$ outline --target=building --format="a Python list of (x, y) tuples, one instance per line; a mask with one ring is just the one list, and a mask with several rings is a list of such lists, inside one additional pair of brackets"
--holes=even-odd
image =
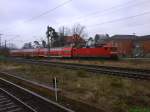
[(75, 34), (72, 36), (65, 36), (64, 38), (65, 46), (66, 46), (78, 45), (76, 46), (80, 45), (78, 46), (83, 45), (85, 46), (86, 41), (81, 37), (79, 35)]
[(109, 45), (112, 45), (117, 47), (118, 48), (118, 52), (119, 52), (121, 56), (130, 57), (150, 57), (150, 35), (143, 36), (127, 35), (115, 35), (110, 38), (106, 39), (106, 43)]
[(94, 40), (96, 45), (103, 44), (104, 44), (106, 39), (110, 38), (108, 34), (96, 34)]
[(136, 55), (139, 56), (150, 57), (150, 35), (145, 35), (147, 36), (139, 36), (135, 39), (134, 40), (134, 44), (133, 55), (136, 56)]
[(79, 35), (75, 34), (76, 35), (68, 36), (59, 36), (59, 38), (56, 38), (58, 39), (52, 41), (52, 47), (60, 47), (69, 46), (73, 46), (79, 44), (83, 44), (84, 43), (85, 45), (85, 40), (81, 37)]
[(126, 56), (131, 57), (132, 56), (133, 42), (133, 38), (135, 38), (135, 35), (116, 35), (112, 36), (112, 37), (107, 39), (106, 42), (107, 40), (107, 45), (111, 45), (117, 47), (118, 51), (121, 56)]

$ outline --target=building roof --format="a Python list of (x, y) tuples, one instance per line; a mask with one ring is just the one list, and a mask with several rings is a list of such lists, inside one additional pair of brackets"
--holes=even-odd
[(137, 41), (150, 40), (150, 35), (139, 36), (133, 35), (115, 35), (111, 37), (106, 39), (106, 41), (115, 40), (132, 40)]
[(133, 39), (137, 37), (136, 35), (114, 35), (113, 37), (112, 35), (110, 39), (120, 39), (118, 40), (123, 39)]
[(74, 43), (76, 41), (85, 42), (85, 40), (78, 35), (75, 35), (71, 36), (66, 36), (64, 37), (66, 42), (69, 43)]
[(138, 40), (150, 40), (150, 35), (146, 35), (142, 36), (138, 36), (137, 39)]

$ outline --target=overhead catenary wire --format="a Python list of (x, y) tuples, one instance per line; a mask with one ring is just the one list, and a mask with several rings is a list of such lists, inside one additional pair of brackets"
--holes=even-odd
[[(145, 24), (136, 24), (136, 25), (131, 25), (129, 26), (129, 25), (119, 29), (119, 31), (126, 31), (127, 30), (133, 31), (131, 33), (135, 32), (135, 30), (133, 30), (134, 29), (136, 28), (136, 30), (141, 30), (141, 29), (139, 29), (139, 27), (143, 27), (143, 26), (150, 26), (150, 23), (145, 23)], [(112, 28), (114, 28), (114, 26), (112, 26), (111, 28), (107, 28), (107, 34), (109, 32), (112, 31)], [(117, 32), (118, 30), (116, 29)], [(147, 35), (149, 35), (149, 33)], [(99, 26), (98, 26), (99, 27)], [(132, 29), (132, 30), (131, 29)], [(105, 33), (106, 33), (106, 32)]]
[(150, 14), (150, 11), (149, 11), (135, 15), (125, 17), (111, 20), (109, 21), (107, 21), (100, 23), (92, 25), (87, 25), (90, 27), (92, 27), (100, 25), (108, 24), (121, 21), (130, 19), (135, 18), (139, 16), (142, 16)]
[[(147, 23), (146, 24), (138, 24), (138, 25), (135, 25), (133, 26), (131, 25), (131, 26), (126, 26), (126, 27), (124, 27), (124, 28), (120, 29), (121, 31), (131, 30), (132, 32), (135, 32), (135, 28), (136, 28), (136, 32), (137, 30), (141, 30), (139, 27), (143, 27), (143, 26), (150, 26), (150, 24), (147, 24)], [(149, 35), (149, 33), (147, 35)], [(132, 29), (132, 30), (131, 29)]]
[[(106, 12), (111, 10), (115, 8), (118, 8), (119, 7), (128, 5), (129, 4), (129, 6), (131, 5), (129, 3), (132, 3), (133, 1), (134, 0), (130, 0), (125, 3), (116, 5), (117, 6), (113, 6), (109, 8), (105, 9), (101, 11), (91, 12), (93, 13), (88, 14), (84, 17), (85, 16), (79, 18), (82, 19), (83, 19), (89, 16), (91, 16), (97, 14)], [(69, 0), (67, 1), (66, 1), (49, 10), (46, 11), (40, 14), (25, 21), (25, 22), (29, 22), (39, 18), (42, 16), (43, 16), (51, 12), (52, 12), (58, 8), (63, 6), (67, 4), (73, 0)], [(144, 2), (138, 2), (138, 4), (140, 3), (141, 4)], [(137, 5), (137, 4), (133, 4), (136, 5)]]
[[(126, 8), (127, 7), (131, 7), (132, 5), (132, 9), (134, 5), (135, 6), (141, 5), (145, 3), (149, 2), (149, 0), (139, 1), (141, 2), (135, 2), (134, 0), (134, 3), (133, 0), (129, 0), (131, 1), (127, 1), (126, 3), (120, 4), (117, 5), (109, 8), (107, 8), (103, 10), (93, 12), (88, 14), (84, 16), (81, 16), (74, 21), (73, 23), (78, 22), (85, 21), (86, 18), (86, 22), (90, 19), (86, 17), (92, 17), (96, 15), (98, 16), (95, 17), (99, 17), (100, 17), (110, 13), (112, 13), (112, 11), (115, 12), (121, 11), (118, 9)], [(130, 4), (132, 3), (133, 2), (133, 3), (134, 4)], [(98, 15), (96, 14), (100, 14)], [(98, 18), (94, 18), (96, 19)]]
[[(40, 14), (27, 20), (26, 22), (27, 22), (33, 21), (47, 14), (52, 12), (58, 8), (63, 6), (68, 3), (72, 1), (73, 0), (69, 0), (64, 2), (63, 3), (58, 5), (58, 6), (55, 7)], [(112, 20), (100, 23), (92, 25), (88, 25), (91, 27), (98, 26), (98, 25), (102, 25), (115, 22), (116, 21), (117, 22), (118, 21), (122, 21), (122, 19), (124, 20), (127, 19), (136, 18), (134, 17), (130, 17), (128, 18), (124, 18), (126, 19), (120, 18), (119, 18), (116, 20)], [(94, 12), (90, 14), (92, 15), (91, 16), (96, 14), (103, 13), (103, 12), (104, 11), (104, 12), (111, 11), (114, 7), (115, 9), (115, 6), (112, 7), (104, 10), (99, 12), (95, 12), (94, 14)], [(118, 4), (116, 7), (116, 8), (120, 7), (121, 6), (125, 6), (127, 4), (119, 4), (121, 5), (119, 6)], [(129, 3), (133, 0), (127, 2), (125, 3)], [(90, 16), (90, 15), (86, 15), (85, 17)]]
[(30, 19), (24, 22), (29, 22), (39, 18), (51, 12), (52, 12), (57, 9), (71, 2), (73, 0), (69, 0), (67, 1), (66, 1), (60, 4), (55, 7), (44, 12), (34, 17), (33, 17)]
[[(48, 10), (40, 14), (29, 19), (24, 21), (24, 23), (30, 22), (35, 20), (45, 15), (54, 11), (59, 8), (64, 6), (74, 0), (68, 0), (56, 6), (55, 7)], [(6, 28), (5, 30), (12, 29), (10, 28)], [(2, 30), (0, 30), (0, 31), (4, 31)]]
[[(144, 13), (140, 14), (142, 13), (136, 15), (130, 16), (124, 18), (123, 16), (123, 18), (119, 18), (112, 20), (106, 21), (101, 23), (90, 25), (85, 26), (87, 27), (91, 27), (89, 28), (87, 29), (89, 29), (97, 27), (100, 27), (97, 25), (102, 25), (110, 23), (114, 23), (118, 21), (119, 22), (120, 21), (127, 20), (141, 16), (147, 15), (150, 13), (148, 12), (149, 13), (145, 12)], [(149, 2), (149, 0), (144, 0), (146, 1), (134, 2), (134, 4), (126, 5), (125, 7), (119, 7), (122, 9), (123, 8), (130, 7), (133, 6), (131, 7), (135, 6), (134, 7), (138, 5), (143, 5), (143, 4), (147, 3), (147, 5), (149, 4), (146, 2)], [(96, 13), (97, 12), (93, 13), (94, 16), (95, 15), (99, 13), (98, 11), (97, 13)], [(83, 20), (87, 22), (89, 18), (84, 18), (87, 20)], [(111, 8), (108, 9), (108, 10), (104, 10), (104, 12), (107, 11), (106, 12), (110, 10)], [(88, 16), (87, 17), (92, 15), (92, 14), (91, 14), (87, 15), (84, 17)], [(101, 13), (100, 11), (101, 15), (102, 13), (104, 16), (105, 13), (103, 14), (103, 10)], [(128, 1), (127, 3), (131, 2), (132, 1)], [(140, 25), (138, 26), (142, 26), (144, 25)], [(113, 10), (116, 11), (118, 10)], [(118, 4), (117, 6), (119, 6)], [(120, 5), (121, 6), (121, 3)], [(123, 6), (123, 3), (122, 5)]]
[(91, 16), (97, 14), (106, 12), (111, 10), (115, 8), (117, 8), (123, 5), (124, 7), (124, 5), (129, 3), (132, 2), (133, 2), (133, 0), (129, 0), (131, 1), (127, 1), (126, 3), (116, 5), (109, 8), (108, 8), (101, 10), (95, 11), (88, 14), (77, 17), (77, 19), (83, 19), (83, 18)]
[[(29, 19), (25, 21), (24, 22), (24, 23), (36, 20), (36, 19), (40, 18), (40, 17), (52, 12), (61, 7), (62, 7), (67, 4), (71, 2), (73, 0), (68, 0), (64, 2), (51, 9), (48, 10), (36, 16)], [(8, 27), (7, 30), (9, 29)]]

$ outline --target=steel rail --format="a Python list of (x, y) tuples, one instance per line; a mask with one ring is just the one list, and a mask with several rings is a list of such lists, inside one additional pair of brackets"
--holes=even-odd
[(93, 65), (89, 65), (79, 64), (69, 63), (55, 62), (43, 61), (39, 60), (27, 59), (19, 58), (21, 59), (12, 58), (8, 60), (13, 61), (21, 63), (26, 63), (30, 64), (43, 65), (55, 67), (59, 67), (68, 69), (77, 70), (85, 70), (85, 71), (94, 73), (103, 74), (118, 76), (130, 78), (145, 80), (150, 80), (150, 70), (142, 69), (135, 69), (129, 68), (113, 67), (103, 66)]
[[(46, 95), (50, 95), (53, 100), (54, 94), (54, 88), (50, 86), (45, 85), (40, 83), (40, 84), (34, 81), (28, 80), (23, 78), (18, 75), (20, 74), (12, 73), (11, 73), (7, 71), (0, 71), (0, 77), (4, 79), (8, 80), (16, 84), (18, 84), (23, 87), (29, 88), (30, 90), (35, 89), (32, 91), (34, 91), (46, 97), (49, 97)], [(58, 93), (59, 99), (58, 101), (65, 105), (65, 106), (74, 110), (75, 111), (84, 112), (88, 111), (97, 112), (104, 112), (106, 111), (97, 108), (88, 104), (75, 100), (68, 98), (70, 97), (64, 96), (61, 94), (61, 90), (62, 89), (58, 88)]]
[(28, 105), (36, 111), (34, 112), (74, 112), (74, 111), (63, 106), (55, 102), (41, 96), (36, 93), (33, 92), (20, 86), (15, 84), (11, 82), (6, 80), (7, 79), (0, 78), (0, 83), (1, 89), (2, 87), (5, 91), (6, 90), (13, 95), (19, 99), (21, 100), (19, 101), (25, 102), (23, 103)]
[(35, 110), (31, 107), (25, 103), (23, 102), (19, 99), (10, 93), (5, 90), (1, 88), (0, 89), (0, 111), (3, 111), (8, 112), (6, 111), (11, 112), (9, 111), (14, 112), (38, 112)]

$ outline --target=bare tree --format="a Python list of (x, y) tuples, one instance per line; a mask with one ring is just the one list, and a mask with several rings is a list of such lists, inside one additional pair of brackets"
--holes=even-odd
[(86, 29), (85, 26), (83, 26), (79, 24), (75, 24), (72, 28), (72, 33), (73, 35), (76, 34), (83, 38), (87, 36), (87, 34), (85, 30)]
[(59, 33), (58, 31), (59, 37), (58, 42), (59, 40), (59, 46), (61, 47), (65, 45), (66, 44), (65, 37), (65, 36), (69, 36), (71, 33), (69, 32), (71, 32), (70, 28), (64, 26), (60, 26), (62, 27), (59, 27)]
[(67, 36), (71, 34), (70, 28), (64, 26), (60, 26), (62, 27), (59, 27), (59, 35), (62, 36)]
[(70, 40), (72, 40), (72, 43), (76, 46), (80, 46), (82, 43), (82, 46), (84, 42), (85, 43), (84, 37), (88, 36), (87, 35), (86, 31), (85, 30), (85, 26), (83, 26), (79, 24), (75, 24), (72, 28), (64, 27), (66, 26), (61, 26), (59, 29), (59, 43), (60, 41), (59, 45), (62, 46), (66, 45), (66, 41), (70, 36)]

